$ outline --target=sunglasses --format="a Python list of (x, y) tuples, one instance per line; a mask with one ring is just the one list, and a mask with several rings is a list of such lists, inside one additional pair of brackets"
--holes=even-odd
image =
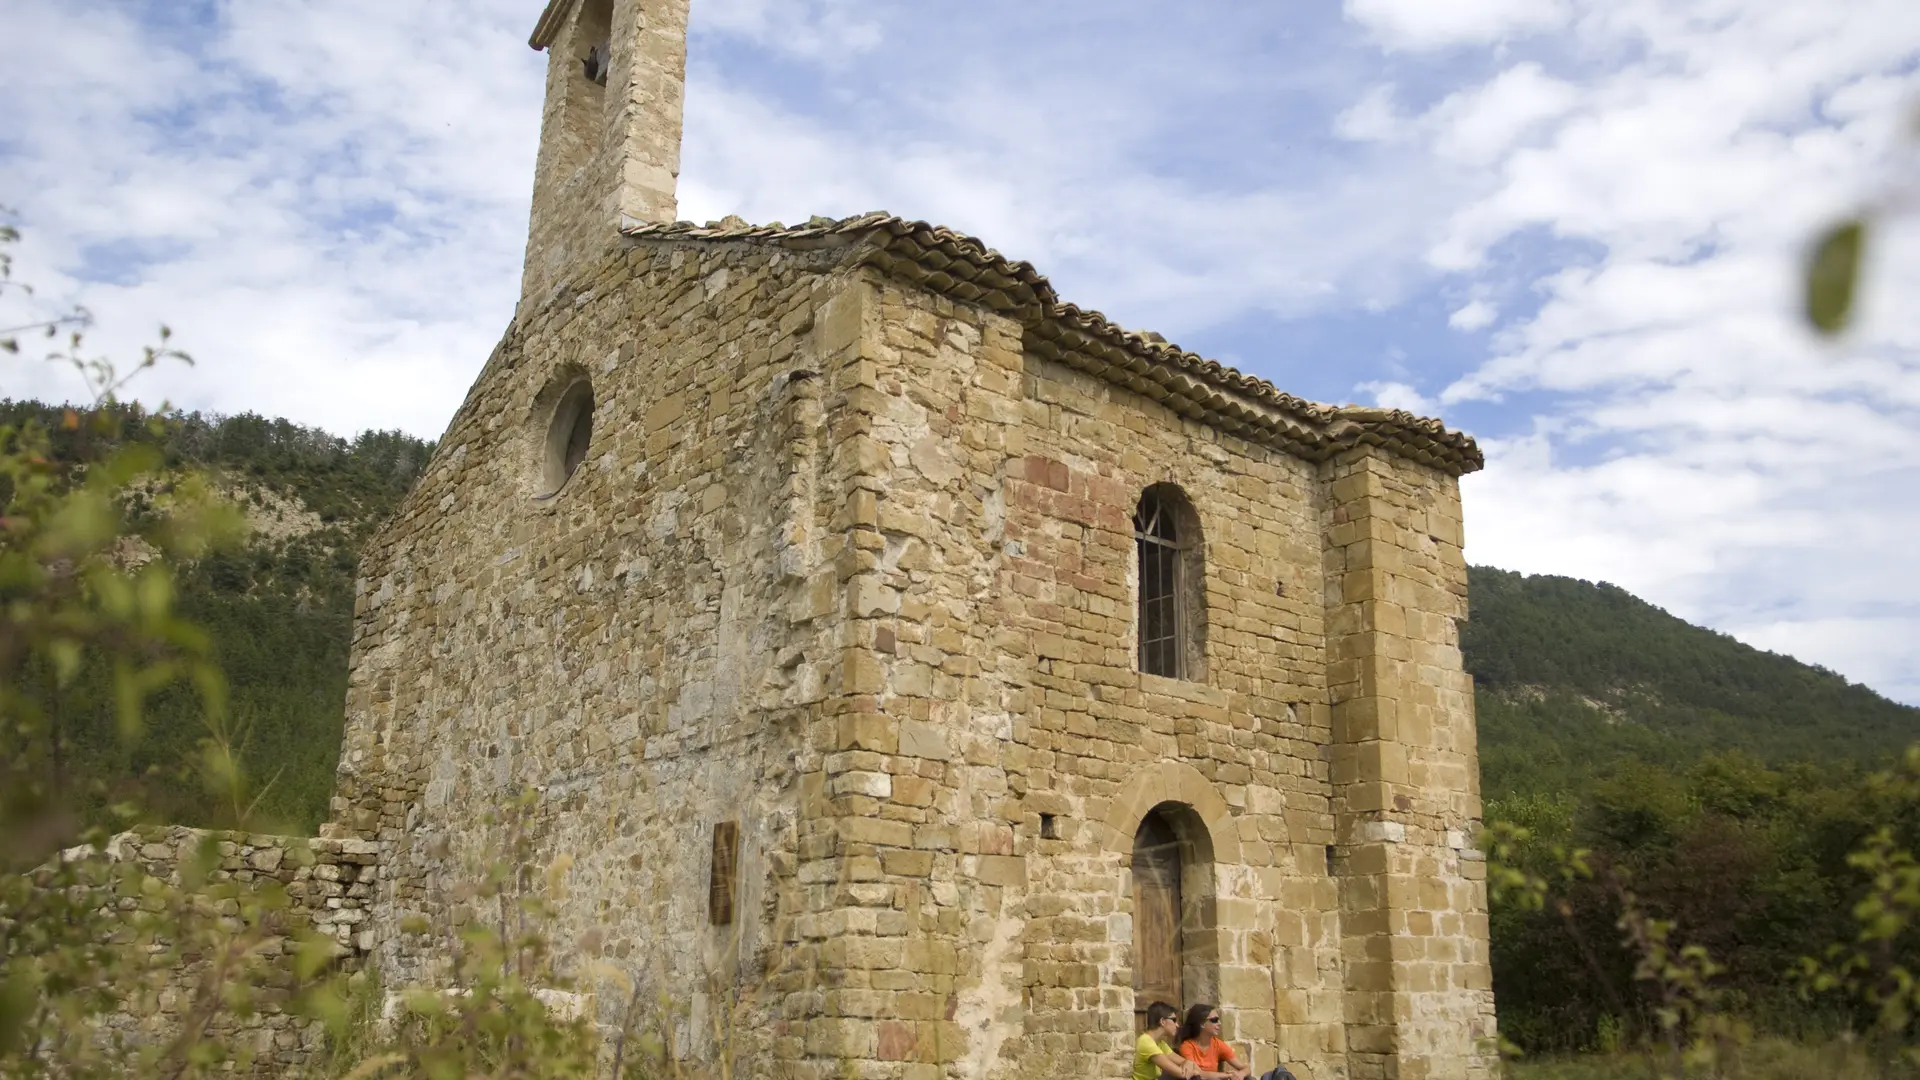
[(1206, 1022), (1216, 1024), (1221, 1022), (1221, 1018), (1216, 1015), (1207, 1018)]

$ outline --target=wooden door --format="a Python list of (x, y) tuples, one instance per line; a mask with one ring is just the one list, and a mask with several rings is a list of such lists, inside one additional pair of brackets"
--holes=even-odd
[(1137, 1029), (1144, 1031), (1146, 1010), (1153, 1001), (1164, 1001), (1178, 1009), (1184, 1008), (1181, 987), (1181, 861), (1179, 841), (1166, 820), (1157, 813), (1147, 815), (1135, 837), (1132, 867), (1134, 955), (1133, 980)]

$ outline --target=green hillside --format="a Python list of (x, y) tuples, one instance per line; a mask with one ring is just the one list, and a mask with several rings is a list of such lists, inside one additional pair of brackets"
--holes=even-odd
[[(1813, 1040), (1867, 1025), (1873, 1017), (1831, 994), (1806, 998), (1790, 973), (1821, 944), (1849, 940), (1855, 931), (1852, 912), (1871, 880), (1849, 857), (1883, 826), (1908, 851), (1920, 842), (1920, 811), (1899, 790), (1872, 777), (1920, 736), (1920, 710), (1896, 704), (1833, 673), (1686, 623), (1612, 585), (1474, 567), (1471, 573), (1472, 620), (1462, 628), (1466, 664), (1475, 675), (1486, 818), (1529, 828), (1533, 842), (1512, 858), (1550, 879), (1559, 878), (1557, 850), (1587, 849), (1594, 878), (1562, 886), (1565, 911), (1495, 904), (1490, 927), (1502, 1035), (1531, 1052), (1589, 1051), (1607, 1044), (1607, 1032), (1650, 1031), (1656, 1006), (1633, 976), (1638, 956), (1620, 945), (1620, 889), (1630, 889), (1649, 916), (1673, 922), (1676, 942), (1702, 946), (1725, 969), (1716, 980), (1726, 1006), (1768, 1032)], [(1891, 955), (1911, 955), (1920, 945), (1910, 928), (1893, 941)]]
[(1740, 751), (1763, 762), (1882, 762), (1920, 737), (1920, 709), (1897, 704), (1826, 669), (1753, 648), (1726, 635), (1689, 624), (1615, 586), (1476, 566), (1470, 574), (1471, 618), (1461, 629), (1466, 667), (1475, 675), (1484, 786), (1489, 796), (1580, 789), (1592, 778), (1640, 762), (1669, 764), (1692, 761), (1709, 752)]
[[(325, 818), (342, 729), (355, 566), (360, 546), (410, 489), (433, 446), (399, 432), (366, 432), (349, 441), (319, 430), (249, 414), (226, 417), (184, 414), (153, 431), (134, 406), (117, 406), (127, 438), (156, 443), (171, 471), (202, 470), (243, 507), (254, 532), (245, 549), (215, 554), (187, 569), (178, 584), (180, 613), (207, 629), (230, 686), (230, 713), (242, 736), (242, 762), (258, 796), (258, 818), (304, 834)], [(154, 701), (143, 738), (129, 748), (117, 737), (110, 677), (104, 670), (84, 673), (65, 695), (63, 713), (76, 780), (101, 782), (98, 794), (83, 794), (83, 811), (96, 819), (114, 802), (134, 794), (156, 819), (198, 824), (219, 822), (225, 815), (182, 770), (206, 732), (193, 696), (183, 687)], [(80, 462), (100, 455), (92, 425), (62, 426), (61, 409), (32, 402), (0, 401), (0, 425), (37, 420), (52, 434), (55, 459)], [(163, 485), (128, 509), (136, 518), (168, 494)]]

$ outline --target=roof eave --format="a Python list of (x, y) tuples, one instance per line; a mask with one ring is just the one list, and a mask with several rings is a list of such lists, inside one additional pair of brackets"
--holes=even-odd
[(839, 220), (817, 218), (803, 226), (754, 226), (734, 217), (702, 226), (687, 222), (629, 224), (621, 233), (634, 240), (741, 241), (807, 247), (855, 242), (853, 259), (930, 290), (994, 310), (1023, 324), (1034, 352), (1155, 400), (1169, 409), (1235, 435), (1318, 462), (1357, 447), (1372, 446), (1457, 476), (1480, 470), (1485, 460), (1473, 437), (1402, 410), (1319, 404), (1282, 392), (1267, 381), (1184, 350), (1157, 337), (1124, 330), (1098, 312), (1061, 302), (1047, 279), (1026, 262), (1009, 260), (972, 236), (878, 212)]
[(549, 0), (529, 38), (529, 46), (536, 51), (544, 51), (555, 41), (569, 16), (576, 0)]

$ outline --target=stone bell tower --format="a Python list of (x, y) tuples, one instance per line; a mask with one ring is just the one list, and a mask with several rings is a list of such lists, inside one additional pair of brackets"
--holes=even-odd
[(570, 265), (610, 247), (623, 225), (674, 221), (683, 117), (688, 0), (549, 0), (528, 43), (549, 53), (544, 114), (536, 170), (522, 292), (522, 303), (543, 297)]

